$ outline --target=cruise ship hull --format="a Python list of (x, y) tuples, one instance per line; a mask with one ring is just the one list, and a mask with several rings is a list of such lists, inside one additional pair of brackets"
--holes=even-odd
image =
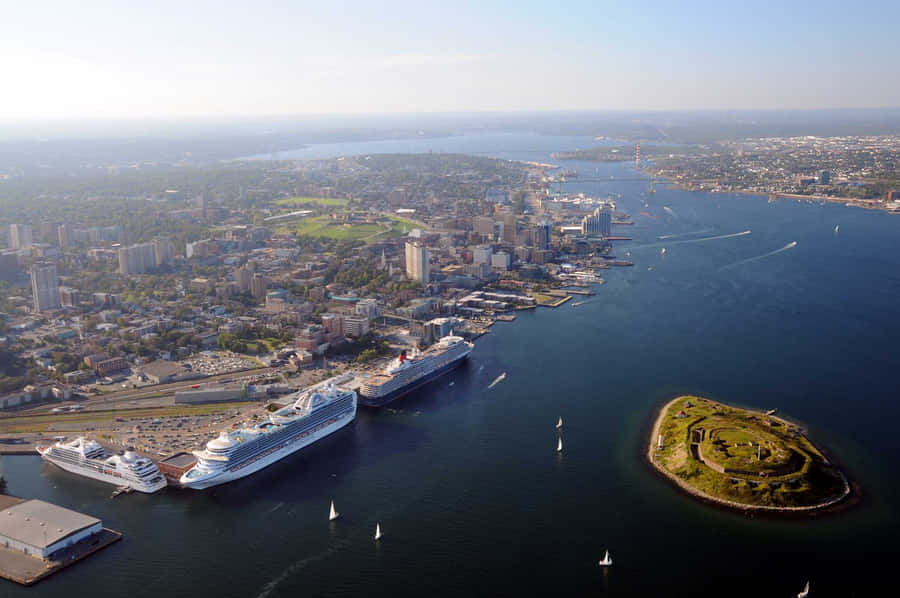
[(367, 396), (361, 393), (359, 399), (359, 404), (369, 407), (381, 407), (402, 397), (438, 378), (462, 364), (468, 358), (470, 351), (466, 351), (454, 360), (438, 368), (429, 374), (403, 387), (398, 388), (382, 396)]
[(68, 472), (118, 486), (127, 486), (132, 488), (137, 491), (150, 494), (154, 493), (166, 487), (167, 483), (164, 477), (161, 481), (151, 485), (138, 484), (131, 480), (121, 477), (105, 474), (87, 467), (78, 466), (74, 464), (55, 459), (51, 456), (42, 453), (42, 458)]
[(269, 454), (255, 460), (203, 476), (192, 480), (182, 477), (181, 482), (183, 487), (200, 490), (223, 484), (251, 475), (324, 438), (344, 427), (354, 421), (356, 414), (355, 410), (340, 416), (333, 424), (316, 431)]

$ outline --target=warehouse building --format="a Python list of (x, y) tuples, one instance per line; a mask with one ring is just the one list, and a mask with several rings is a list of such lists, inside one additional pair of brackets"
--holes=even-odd
[(0, 515), (0, 546), (21, 552), (27, 555), (46, 560), (56, 552), (102, 531), (102, 524), (101, 520), (49, 503), (36, 499), (22, 500), (2, 495)]

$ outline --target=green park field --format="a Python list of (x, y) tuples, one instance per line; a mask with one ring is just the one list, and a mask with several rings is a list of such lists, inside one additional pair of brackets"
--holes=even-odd
[(415, 228), (421, 228), (421, 225), (409, 220), (391, 216), (374, 223), (360, 223), (346, 224), (334, 221), (327, 215), (310, 217), (290, 226), (280, 229), (286, 232), (295, 232), (299, 235), (328, 238), (336, 240), (347, 240), (371, 242), (386, 238), (402, 236), (404, 227), (408, 230)]

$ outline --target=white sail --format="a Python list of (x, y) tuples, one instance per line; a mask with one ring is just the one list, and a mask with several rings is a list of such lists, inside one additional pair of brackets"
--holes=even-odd
[(837, 233), (839, 232), (839, 225), (836, 225), (834, 229), (834, 232)]
[(599, 563), (600, 566), (611, 566), (612, 564), (612, 560), (610, 556), (608, 549), (605, 553), (604, 557)]
[(560, 452), (562, 451), (562, 441), (561, 437), (558, 441), (557, 451)]
[(556, 424), (556, 428), (559, 429), (561, 429), (563, 425), (563, 422), (562, 417), (559, 417), (558, 423)]
[(335, 502), (331, 501), (329, 520), (332, 521), (336, 520), (339, 516), (339, 514), (335, 509), (334, 503)]
[(380, 523), (376, 523), (376, 529), (374, 539), (378, 540), (382, 537), (382, 533), (380, 527)]
[(810, 587), (809, 581), (807, 581), (805, 585), (803, 590), (799, 593), (797, 595), (798, 598), (805, 598), (809, 595), (809, 591)]

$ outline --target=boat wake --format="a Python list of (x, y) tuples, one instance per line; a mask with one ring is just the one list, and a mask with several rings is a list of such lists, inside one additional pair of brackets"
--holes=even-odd
[(492, 381), (488, 387), (488, 389), (491, 389), (506, 378), (506, 374), (507, 373), (503, 372), (497, 378)]
[(660, 240), (674, 239), (678, 238), (698, 235), (703, 234), (707, 234), (714, 231), (716, 229), (710, 228), (700, 230), (691, 232), (674, 234), (664, 235), (657, 237)]
[[(667, 246), (697, 243), (734, 238), (748, 235), (752, 233), (750, 229), (740, 232), (695, 239), (685, 239), (666, 243)], [(632, 251), (641, 249), (658, 248), (663, 247), (664, 243), (653, 243), (649, 244), (631, 247)]]
[(300, 560), (290, 565), (280, 574), (265, 585), (262, 590), (257, 596), (257, 598), (266, 598), (271, 595), (276, 588), (283, 582), (298, 571), (316, 562), (324, 559), (336, 553), (341, 549), (349, 545), (349, 541), (345, 541), (337, 545), (329, 547), (321, 553)]
[(721, 267), (720, 271), (728, 270), (748, 263), (754, 262), (773, 256), (791, 249), (797, 246), (797, 241), (792, 241), (783, 247), (773, 251), (757, 256), (749, 258)]

